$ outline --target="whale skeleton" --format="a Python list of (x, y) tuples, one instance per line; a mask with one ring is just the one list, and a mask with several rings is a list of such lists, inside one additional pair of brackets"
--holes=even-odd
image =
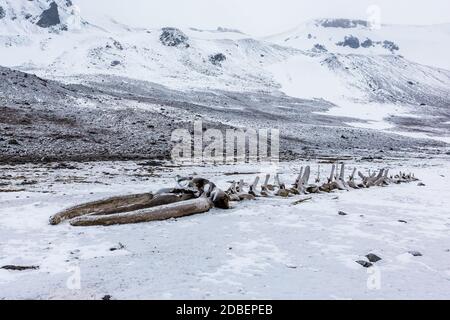
[[(332, 164), (330, 174), (325, 182), (321, 183), (320, 178), (320, 165), (318, 169), (318, 174), (313, 184), (309, 183), (311, 172), (310, 166), (301, 167), (292, 187), (287, 187), (278, 173), (274, 175), (274, 183), (270, 184), (271, 174), (266, 174), (264, 180), (258, 189), (261, 177), (257, 176), (250, 185), (242, 180), (232, 181), (230, 187), (224, 191), (207, 179), (200, 177), (176, 177), (176, 183), (174, 188), (165, 188), (153, 193), (147, 193), (118, 196), (79, 205), (61, 211), (50, 217), (49, 222), (53, 225), (59, 224), (66, 220), (73, 226), (85, 226), (125, 224), (136, 223), (175, 218), (206, 212), (213, 208), (228, 209), (231, 202), (237, 202), (265, 197), (280, 197), (285, 198), (293, 196), (332, 192), (336, 190), (347, 191), (357, 189), (387, 186), (393, 184), (409, 183), (418, 180), (413, 173), (400, 172), (394, 175), (389, 175), (389, 169), (383, 168), (377, 171), (368, 171), (367, 175), (354, 168), (346, 181), (345, 179), (345, 164)], [(361, 179), (356, 181), (357, 176)]]

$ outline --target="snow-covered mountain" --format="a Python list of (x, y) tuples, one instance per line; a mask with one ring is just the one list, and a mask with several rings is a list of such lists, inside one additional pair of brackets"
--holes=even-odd
[[(434, 117), (439, 125), (448, 124), (450, 97), (450, 63), (448, 59), (450, 52), (450, 25), (422, 26), (383, 25), (375, 29), (367, 21), (343, 19), (322, 19), (306, 22), (287, 32), (262, 38), (254, 38), (240, 31), (221, 27), (215, 30), (183, 29), (164, 27), (157, 29), (134, 28), (106, 18), (99, 18), (94, 21), (86, 21), (80, 16), (78, 8), (69, 0), (0, 0), (0, 47), (1, 65), (49, 78), (75, 83), (83, 83), (87, 80), (99, 82), (105, 75), (152, 82), (177, 90), (217, 90), (245, 92), (280, 93), (303, 99), (324, 99), (338, 107), (330, 110), (331, 114), (374, 121), (373, 128), (391, 128), (392, 124), (384, 124), (384, 119), (393, 115), (419, 118)], [(376, 114), (375, 118), (361, 113), (361, 109), (370, 114)]]
[(0, 0), (0, 26), (2, 35), (14, 35), (26, 33), (36, 33), (48, 31), (55, 32), (66, 30), (76, 30), (81, 28), (86, 22), (81, 19), (78, 8), (69, 0)]
[(321, 52), (329, 52), (345, 54), (378, 55), (400, 55), (409, 60), (422, 64), (450, 69), (450, 62), (448, 58), (449, 51), (448, 44), (450, 40), (450, 24), (423, 26), (393, 25), (386, 25), (372, 26), (368, 21), (344, 19), (320, 19), (306, 22), (289, 31), (279, 34), (266, 37), (265, 39), (279, 44), (304, 50), (311, 50)]

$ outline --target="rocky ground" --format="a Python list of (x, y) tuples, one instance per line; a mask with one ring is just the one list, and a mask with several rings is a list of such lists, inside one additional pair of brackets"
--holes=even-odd
[[(308, 100), (289, 97), (277, 91), (247, 93), (219, 91), (190, 91), (186, 92), (171, 90), (161, 85), (111, 76), (93, 76), (78, 81), (84, 84), (64, 84), (6, 68), (0, 68), (0, 150), (0, 162), (28, 162), (110, 160), (141, 159), (169, 159), (172, 145), (170, 139), (173, 130), (179, 128), (193, 129), (193, 120), (202, 120), (205, 128), (276, 128), (281, 130), (281, 158), (287, 160), (299, 157), (314, 157), (322, 155), (353, 156), (362, 155), (374, 157), (421, 152), (436, 154), (447, 152), (445, 143), (436, 141), (410, 138), (394, 134), (348, 126), (355, 119), (325, 115), (333, 105), (323, 100)], [(408, 127), (408, 121), (404, 120), (400, 125)], [(421, 121), (422, 130), (427, 130)], [(432, 120), (427, 126), (433, 127)]]

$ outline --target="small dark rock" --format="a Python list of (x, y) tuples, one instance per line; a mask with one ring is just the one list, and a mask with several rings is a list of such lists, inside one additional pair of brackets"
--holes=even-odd
[(121, 250), (125, 248), (125, 246), (121, 243), (119, 242), (118, 246), (110, 248), (110, 252), (111, 251)]
[(123, 47), (121, 43), (115, 40), (113, 43), (114, 46), (119, 50), (123, 50)]
[(370, 262), (374, 263), (381, 260), (383, 259), (378, 256), (372, 253), (368, 253), (370, 254), (366, 255), (366, 257)]
[(121, 62), (117, 60), (115, 60), (111, 62), (111, 65), (112, 67), (117, 66), (121, 64)]
[(340, 211), (337, 213), (342, 216), (344, 216), (348, 215), (346, 212)]
[(110, 295), (104, 295), (106, 296), (102, 297), (102, 300), (108, 301), (106, 300), (111, 300), (112, 296)]
[(371, 263), (363, 260), (359, 260), (355, 262), (366, 268), (372, 267), (374, 265)]
[(6, 266), (2, 266), (1, 269), (9, 270), (14, 271), (20, 271), (31, 270), (35, 270), (39, 269), (39, 266), (22, 266), (8, 265), (4, 265)]
[(0, 19), (3, 19), (6, 15), (5, 11), (4, 11), (3, 7), (0, 6)]
[(398, 222), (403, 223), (405, 223), (406, 225), (407, 221), (403, 220), (398, 220)]
[(20, 143), (15, 139), (10, 139), (8, 142), (9, 145), (20, 145)]
[(417, 251), (408, 251), (408, 253), (416, 257), (421, 256), (423, 255), (419, 252)]
[(416, 185), (419, 186), (423, 187), (426, 186), (424, 183), (420, 182)]

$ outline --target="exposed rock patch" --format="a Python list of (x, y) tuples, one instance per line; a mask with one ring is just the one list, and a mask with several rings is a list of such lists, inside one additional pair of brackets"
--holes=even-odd
[(391, 41), (386, 40), (384, 41), (383, 42), (383, 48), (384, 48), (392, 52), (397, 51), (399, 50), (399, 46), (395, 44), (395, 43)]
[(349, 28), (364, 27), (368, 27), (368, 22), (363, 20), (343, 19), (325, 19), (319, 21), (319, 25), (326, 28)]
[(43, 28), (49, 28), (49, 27), (57, 25), (61, 23), (58, 10), (58, 5), (54, 2), (52, 2), (49, 9), (43, 11), (38, 22), (37, 21), (37, 25)]
[(13, 271), (22, 271), (31, 270), (35, 270), (39, 269), (39, 266), (24, 266), (8, 265), (4, 265), (6, 266), (2, 266), (1, 269)]
[(374, 265), (371, 263), (363, 260), (359, 260), (355, 262), (366, 268), (372, 267)]
[(379, 261), (383, 259), (378, 256), (372, 253), (370, 253), (365, 257), (370, 261), (368, 262), (374, 263)]
[(313, 51), (318, 52), (326, 52), (328, 51), (324, 45), (319, 44), (315, 44), (313, 48)]
[(373, 41), (371, 39), (367, 39), (361, 43), (361, 46), (365, 48), (373, 47), (374, 45)]
[(360, 42), (358, 38), (354, 36), (350, 35), (345, 37), (343, 42), (338, 42), (337, 45), (340, 46), (346, 47), (347, 46), (351, 48), (356, 49), (360, 47)]
[(185, 47), (189, 47), (188, 41), (189, 39), (187, 35), (185, 34), (180, 30), (176, 28), (168, 27), (164, 27), (166, 28), (162, 28), (162, 32), (160, 36), (160, 40), (163, 45), (168, 46), (172, 46), (170, 47), (184, 45)]
[(226, 60), (226, 56), (225, 55), (221, 53), (219, 53), (209, 56), (209, 60), (212, 64), (220, 66), (222, 62)]

